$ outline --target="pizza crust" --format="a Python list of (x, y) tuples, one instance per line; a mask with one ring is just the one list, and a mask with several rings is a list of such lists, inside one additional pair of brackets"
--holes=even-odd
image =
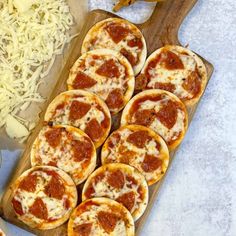
[(67, 183), (65, 186), (66, 192), (68, 193), (67, 196), (70, 197), (70, 203), (71, 207), (70, 208), (67, 212), (66, 214), (54, 221), (50, 222), (45, 222), (38, 224), (34, 222), (33, 221), (34, 217), (30, 216), (20, 215), (15, 212), (19, 220), (20, 220), (32, 228), (38, 228), (36, 229), (44, 230), (53, 229), (61, 225), (66, 222), (69, 218), (72, 211), (76, 206), (78, 197), (77, 194), (77, 190), (75, 185), (73, 181), (70, 176), (63, 171), (55, 167), (49, 166), (36, 166), (38, 167), (33, 167), (30, 169), (22, 173), (15, 182), (12, 187), (13, 191), (12, 198), (13, 199), (18, 189), (19, 185), (25, 177), (29, 175), (31, 172), (43, 170), (54, 171)]
[[(135, 168), (131, 166), (125, 164), (119, 163), (113, 163), (109, 164), (103, 165), (93, 172), (86, 181), (83, 188), (82, 195), (82, 199), (83, 201), (87, 199), (86, 195), (85, 193), (89, 186), (93, 182), (95, 177), (98, 175), (106, 173), (112, 173), (116, 171), (120, 171), (124, 174), (126, 174), (134, 178), (142, 189), (143, 195), (143, 199), (137, 207), (133, 206), (133, 208), (135, 208), (131, 213), (135, 221), (139, 219), (141, 217), (145, 210), (147, 206), (148, 202), (148, 186), (146, 181), (143, 175)], [(106, 190), (108, 195), (110, 193), (109, 199), (110, 197), (111, 199), (115, 198), (114, 194), (117, 194), (117, 198), (121, 196), (121, 192), (124, 187), (123, 186), (117, 193), (117, 190), (112, 192), (109, 188), (104, 190), (100, 189), (101, 185), (97, 188), (102, 192)], [(102, 195), (96, 195), (93, 197), (104, 197), (103, 193)], [(124, 186), (128, 183), (126, 181)], [(100, 185), (102, 181), (100, 179)], [(128, 193), (125, 190), (124, 193)], [(134, 188), (131, 189), (134, 190)]]
[[(123, 55), (118, 52), (112, 50), (106, 49), (97, 49), (83, 54), (81, 57), (79, 57), (70, 70), (69, 77), (67, 81), (68, 89), (69, 90), (77, 89), (73, 87), (73, 83), (75, 79), (78, 72), (79, 71), (83, 72), (83, 70), (78, 68), (81, 64), (82, 61), (92, 57), (93, 56), (102, 56), (106, 58), (104, 61), (109, 59), (116, 60), (119, 65), (125, 68), (125, 72), (118, 77), (120, 78), (116, 78), (111, 86), (113, 89), (109, 88), (107, 83), (103, 83), (110, 77), (105, 76), (101, 76), (94, 72), (90, 75), (88, 70), (98, 69), (99, 66), (92, 66), (86, 65), (84, 72), (87, 75), (97, 82), (94, 86), (84, 89), (94, 93), (101, 97), (105, 102), (110, 92), (115, 88), (123, 89), (122, 82), (126, 81), (127, 85), (127, 89), (123, 94), (123, 99), (124, 101), (122, 106), (120, 106), (116, 109), (110, 109), (112, 115), (118, 113), (127, 103), (131, 98), (133, 94), (134, 90), (135, 81), (133, 69), (128, 61)], [(118, 83), (119, 87), (116, 87)], [(96, 59), (93, 60), (96, 62)]]
[[(90, 161), (87, 167), (85, 168), (77, 168), (75, 167), (76, 163), (75, 162), (74, 168), (68, 172), (66, 171), (66, 167), (64, 168), (62, 167), (60, 168), (69, 174), (75, 183), (77, 185), (83, 182), (88, 177), (90, 173), (92, 173), (96, 166), (96, 162), (97, 158), (96, 151), (95, 147), (92, 141), (89, 137), (89, 136), (79, 129), (76, 128), (71, 126), (61, 125), (57, 125), (52, 127), (55, 129), (65, 129), (65, 131), (73, 137), (73, 140), (80, 140), (86, 138), (86, 141), (89, 141), (92, 147), (92, 153), (90, 157)], [(44, 126), (45, 130), (42, 129), (35, 140), (32, 146), (31, 153), (31, 166), (36, 166), (43, 165), (38, 163), (37, 159), (37, 155), (39, 155), (39, 146), (43, 144), (44, 142), (44, 147), (46, 146), (45, 142), (47, 142), (46, 140), (42, 140), (41, 136), (45, 136), (46, 131), (47, 133), (47, 128), (45, 127)], [(71, 162), (72, 162), (72, 156), (70, 155), (68, 160), (66, 161)], [(60, 156), (64, 156), (67, 154), (68, 157), (68, 153), (65, 154), (63, 150)], [(56, 148), (50, 148), (54, 150), (58, 148), (58, 147)], [(59, 148), (61, 148), (60, 144)], [(44, 165), (48, 165), (50, 164), (46, 164)], [(45, 148), (44, 151), (46, 152)], [(82, 162), (81, 160), (80, 163)]]
[[(151, 89), (139, 93), (130, 100), (124, 109), (122, 113), (121, 120), (121, 126), (127, 125), (130, 124), (136, 124), (135, 122), (131, 122), (129, 121), (130, 117), (130, 111), (135, 101), (146, 96), (157, 96), (162, 95), (166, 96), (171, 100), (177, 103), (181, 108), (181, 112), (182, 112), (184, 117), (179, 120), (183, 120), (183, 126), (179, 137), (169, 145), (167, 143), (169, 150), (174, 150), (182, 141), (184, 137), (187, 130), (188, 124), (188, 114), (185, 106), (178, 97), (171, 93), (167, 91), (158, 89)], [(152, 131), (154, 131), (160, 135), (159, 128), (155, 130)], [(168, 143), (166, 139), (163, 135), (161, 135), (164, 140)]]
[[(49, 105), (47, 109), (45, 114), (44, 119), (47, 122), (53, 122), (53, 126), (54, 125), (59, 123), (54, 122), (53, 115), (58, 105), (59, 105), (74, 96), (83, 96), (90, 101), (89, 104), (97, 104), (102, 107), (102, 108), (104, 112), (103, 112), (109, 120), (109, 123), (102, 137), (98, 138), (100, 139), (96, 141), (93, 140), (95, 147), (97, 148), (102, 145), (108, 135), (110, 131), (111, 125), (111, 117), (110, 112), (107, 106), (99, 97), (92, 93), (82, 90), (69, 90), (71, 91), (67, 91), (60, 94), (56, 97), (54, 99)], [(68, 119), (62, 124), (64, 125), (68, 125), (75, 126), (72, 124), (68, 124)], [(84, 131), (81, 127), (77, 127), (75, 128), (79, 128), (83, 131)]]
[[(109, 18), (95, 24), (88, 32), (84, 40), (82, 45), (81, 52), (82, 54), (87, 52), (91, 50), (89, 45), (91, 40), (96, 36), (97, 36), (100, 29), (105, 25), (110, 22), (119, 24), (123, 24), (128, 25), (128, 26), (135, 34), (136, 35), (140, 36), (141, 39), (143, 44), (143, 48), (139, 57), (139, 61), (138, 64), (133, 67), (134, 73), (136, 75), (140, 72), (145, 62), (147, 54), (147, 50), (146, 43), (144, 37), (139, 29), (134, 25), (128, 21), (123, 19), (117, 18)], [(104, 45), (101, 46), (96, 43), (96, 47), (92, 49), (104, 48), (111, 49), (118, 51), (120, 50), (115, 48), (114, 47), (114, 43), (113, 45), (109, 47), (108, 42), (105, 47)]]
[[(128, 164), (136, 168), (144, 175), (149, 186), (159, 181), (165, 174), (169, 164), (169, 151), (167, 146), (164, 140), (156, 133), (152, 130), (146, 127), (139, 125), (126, 125), (121, 127), (110, 135), (104, 144), (102, 148), (101, 155), (102, 164), (115, 163), (124, 162), (122, 163)], [(146, 132), (151, 139), (151, 140), (146, 141), (144, 147), (138, 147), (127, 141), (128, 136), (136, 132)], [(145, 172), (142, 166), (144, 162), (145, 156), (147, 154), (156, 158), (162, 161), (161, 166), (154, 170), (150, 170)], [(122, 152), (124, 152), (124, 146), (130, 154), (123, 153), (120, 157), (120, 149), (122, 146)], [(156, 148), (155, 143), (153, 145), (153, 141), (158, 143), (161, 146), (158, 148)], [(108, 143), (113, 143), (114, 147), (110, 147)], [(115, 137), (119, 135), (119, 138), (116, 142)], [(121, 161), (124, 156), (125, 158), (125, 162)], [(147, 166), (146, 168), (151, 168), (151, 166)]]
[[(176, 89), (173, 91), (166, 89), (170, 92), (172, 92), (182, 100), (186, 106), (190, 106), (190, 107), (194, 105), (198, 102), (204, 91), (206, 86), (207, 80), (207, 72), (205, 64), (203, 62), (200, 57), (190, 50), (184, 47), (179, 46), (175, 45), (167, 45), (163, 47), (158, 49), (151, 54), (146, 61), (144, 66), (141, 72), (141, 76), (144, 75), (148, 65), (154, 59), (164, 51), (170, 51), (175, 53), (179, 56), (178, 57), (182, 54), (182, 55), (185, 59), (185, 63), (182, 58), (182, 61), (186, 67), (187, 64), (190, 67), (188, 68), (185, 67), (183, 70), (175, 70), (171, 71), (170, 69), (169, 72), (173, 73), (177, 73), (170, 76), (163, 80), (162, 75), (160, 75), (160, 73), (164, 73), (169, 70), (162, 67), (162, 72), (158, 72), (158, 78), (157, 76), (155, 82), (167, 83), (171, 83), (171, 84), (176, 86)], [(197, 95), (191, 98), (191, 96), (191, 94), (186, 90), (182, 87), (183, 81), (186, 81), (186, 75), (189, 75), (191, 70), (190, 71), (191, 63), (194, 61), (196, 64), (197, 70), (200, 76), (201, 80), (200, 90)], [(154, 83), (153, 85), (152, 83), (151, 87), (144, 89), (155, 89)], [(188, 60), (187, 56), (191, 57)], [(190, 96), (189, 99), (185, 96)], [(178, 79), (178, 73), (179, 74), (179, 78), (181, 79)], [(160, 87), (160, 89), (164, 89), (162, 88)], [(152, 78), (151, 81), (153, 80)], [(186, 97), (185, 99), (184, 96)]]
[[(89, 199), (81, 203), (72, 213), (68, 223), (68, 236), (74, 236), (79, 234), (74, 233), (75, 221), (79, 216), (80, 218), (81, 214), (78, 214), (80, 210), (84, 209), (86, 213), (86, 205), (90, 205), (92, 204), (96, 205), (97, 210), (102, 211), (104, 210), (110, 213), (114, 213), (121, 217), (119, 218), (124, 218), (123, 222), (124, 222), (126, 230), (127, 231), (123, 233), (127, 236), (134, 236), (135, 234), (135, 230), (134, 221), (129, 211), (121, 204), (113, 200), (106, 198), (100, 198), (102, 197), (97, 198)], [(93, 235), (99, 236), (110, 235), (107, 233), (101, 232), (101, 230), (99, 230), (99, 232), (93, 232)], [(93, 213), (96, 217), (97, 213), (96, 210), (91, 210), (91, 208), (88, 214), (88, 215), (92, 215)], [(86, 222), (83, 222), (79, 221), (76, 225), (78, 225)], [(111, 231), (111, 235), (117, 235), (119, 234), (112, 232)], [(119, 231), (120, 235), (124, 235)], [(98, 224), (98, 223), (93, 222), (93, 223)], [(101, 229), (101, 226), (99, 225), (100, 229)], [(86, 221), (89, 222), (91, 221)]]

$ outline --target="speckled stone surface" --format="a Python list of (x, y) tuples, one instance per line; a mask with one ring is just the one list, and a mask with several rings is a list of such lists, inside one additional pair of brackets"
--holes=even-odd
[[(199, 0), (184, 22), (179, 33), (180, 42), (184, 45), (189, 44), (190, 48), (212, 62), (215, 67), (215, 71), (198, 108), (194, 119), (173, 163), (163, 186), (141, 235), (150, 236), (236, 236), (236, 120), (236, 5), (235, 0)], [(123, 10), (122, 14), (127, 15), (138, 21), (147, 13), (146, 6), (143, 6), (138, 13), (132, 10)], [(90, 0), (90, 6), (92, 10), (103, 5), (108, 10), (112, 5), (112, 0)], [(25, 236), (26, 234), (15, 231), (10, 235)]]

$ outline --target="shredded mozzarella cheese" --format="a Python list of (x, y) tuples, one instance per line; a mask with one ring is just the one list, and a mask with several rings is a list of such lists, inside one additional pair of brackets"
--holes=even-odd
[(8, 0), (3, 0), (0, 4), (0, 128), (6, 124), (9, 114), (14, 117), (17, 121), (21, 123), (30, 130), (31, 123), (16, 116), (20, 111), (24, 110), (29, 106), (31, 102), (43, 102), (44, 100), (38, 92), (38, 88), (41, 82), (40, 79), (48, 74), (55, 60), (55, 56), (62, 53), (64, 45), (72, 39), (68, 31), (73, 23), (73, 17), (69, 11), (69, 7), (65, 0), (16, 0), (12, 1)]

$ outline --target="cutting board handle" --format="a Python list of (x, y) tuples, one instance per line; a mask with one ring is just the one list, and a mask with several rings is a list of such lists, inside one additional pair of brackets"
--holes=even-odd
[[(193, 7), (198, 0), (166, 0), (163, 2), (158, 3), (152, 15), (148, 21), (141, 26), (145, 35), (153, 35), (157, 36), (155, 40), (160, 40), (160, 45), (169, 44), (179, 44), (178, 37), (178, 31), (181, 24), (184, 19), (188, 13)], [(148, 45), (149, 51), (153, 51), (152, 45)]]

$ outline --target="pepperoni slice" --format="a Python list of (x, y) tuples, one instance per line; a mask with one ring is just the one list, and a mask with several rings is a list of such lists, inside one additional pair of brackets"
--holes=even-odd
[(52, 128), (45, 133), (46, 140), (51, 147), (56, 148), (60, 143), (62, 135), (62, 130), (57, 128)]
[(120, 75), (120, 72), (118, 67), (113, 59), (110, 59), (106, 61), (96, 70), (96, 73), (102, 76), (104, 76), (110, 78), (116, 77), (117, 79)]
[(120, 51), (121, 54), (125, 57), (126, 57), (128, 61), (129, 61), (132, 66), (134, 66), (138, 63), (137, 62), (136, 58), (132, 55), (133, 54), (124, 48), (123, 47)]
[(133, 209), (135, 202), (135, 196), (134, 192), (129, 192), (127, 193), (126, 193), (117, 198), (116, 201), (117, 201), (122, 204), (130, 211)]
[(74, 160), (77, 162), (81, 162), (81, 161), (86, 159), (90, 159), (92, 152), (92, 148), (93, 148), (91, 143), (87, 141), (72, 140), (72, 149), (74, 156)]
[(91, 232), (92, 227), (92, 223), (83, 223), (85, 224), (81, 224), (74, 227), (74, 229), (73, 229), (76, 234), (76, 235), (83, 236), (89, 236)]
[(133, 39), (128, 41), (127, 45), (130, 47), (138, 47), (140, 49), (144, 48), (143, 47), (143, 43), (141, 38), (136, 37), (134, 38)]
[(110, 24), (105, 27), (107, 28), (105, 28), (108, 33), (114, 42), (117, 44), (122, 40), (128, 35), (130, 31), (129, 29), (124, 27), (119, 24), (115, 23), (110, 23)]
[(148, 133), (149, 132), (145, 131), (141, 130), (142, 131), (137, 131), (133, 133), (128, 136), (127, 141), (131, 143), (139, 148), (144, 148), (146, 143), (147, 142), (151, 140), (151, 138)]
[(63, 184), (61, 182), (57, 177), (51, 177), (51, 179), (47, 186), (46, 186), (44, 191), (46, 195), (48, 195), (50, 197), (55, 198), (61, 200), (65, 192), (65, 188)]
[(182, 87), (194, 96), (194, 97), (200, 93), (201, 89), (201, 78), (198, 73), (199, 72), (195, 71), (191, 73), (184, 82), (182, 86), (184, 86)]
[(118, 151), (120, 155), (119, 162), (126, 164), (130, 164), (129, 163), (133, 158), (135, 158), (136, 152), (132, 151), (133, 150), (128, 150), (127, 148), (122, 145), (120, 146)]
[(65, 105), (65, 103), (60, 103), (62, 104), (57, 105), (56, 110), (59, 110), (64, 109)]
[(147, 85), (147, 77), (143, 74), (141, 74), (137, 76), (135, 80), (135, 90), (140, 90), (144, 89)]
[(14, 198), (12, 200), (12, 204), (15, 212), (19, 215), (23, 215), (24, 214), (21, 203)]
[(102, 135), (103, 134), (103, 130), (101, 126), (98, 122), (97, 119), (93, 118), (95, 119), (90, 120), (85, 129), (85, 133), (88, 134), (89, 137), (94, 141), (98, 140)]
[(33, 204), (29, 209), (29, 212), (33, 215), (40, 219), (47, 220), (48, 218), (48, 212), (47, 208), (45, 204), (41, 198), (36, 198), (36, 199)]
[(162, 166), (162, 160), (161, 160), (154, 156), (146, 154), (143, 162), (141, 166), (144, 171), (147, 172), (151, 172), (156, 170), (160, 167)]
[(24, 178), (20, 183), (18, 187), (20, 189), (30, 192), (35, 192), (37, 183), (37, 175), (34, 175), (30, 174)]
[(174, 84), (170, 83), (164, 83), (156, 82), (154, 88), (157, 89), (161, 89), (166, 90), (172, 93), (174, 92), (176, 88)]
[(154, 120), (155, 119), (155, 115), (156, 115), (154, 110), (138, 110), (135, 114), (135, 123), (141, 125), (146, 126), (150, 126)]
[(98, 221), (104, 230), (108, 233), (112, 233), (116, 225), (118, 220), (119, 220), (119, 218), (116, 214), (103, 211), (99, 211), (101, 212), (98, 212), (97, 217), (98, 217)]
[(161, 54), (161, 62), (167, 70), (171, 70), (184, 69), (184, 65), (181, 59), (174, 53), (170, 51), (163, 51)]
[(175, 124), (177, 119), (177, 115), (178, 113), (176, 104), (172, 101), (170, 99), (167, 103), (163, 104), (161, 108), (156, 114), (156, 116), (161, 123), (165, 125), (168, 129), (171, 129)]
[(74, 89), (83, 89), (93, 87), (97, 82), (97, 81), (91, 78), (91, 77), (80, 71), (77, 74), (75, 79), (74, 80), (72, 85)]
[(90, 198), (94, 195), (95, 191), (95, 190), (92, 184), (90, 184), (87, 188), (85, 193), (85, 197), (88, 198)]
[(119, 88), (112, 90), (109, 94), (106, 100), (107, 101), (105, 101), (109, 108), (110, 109), (116, 109), (122, 107), (124, 103), (123, 96), (121, 89), (117, 89)]
[(81, 102), (74, 100), (76, 101), (73, 101), (70, 108), (69, 119), (72, 120), (76, 120), (81, 118), (86, 115), (89, 110), (90, 110), (91, 106), (92, 105), (85, 103)]
[(113, 172), (108, 175), (107, 180), (110, 186), (111, 186), (117, 189), (121, 189), (124, 185), (125, 182), (123, 173), (119, 170), (117, 170)]

